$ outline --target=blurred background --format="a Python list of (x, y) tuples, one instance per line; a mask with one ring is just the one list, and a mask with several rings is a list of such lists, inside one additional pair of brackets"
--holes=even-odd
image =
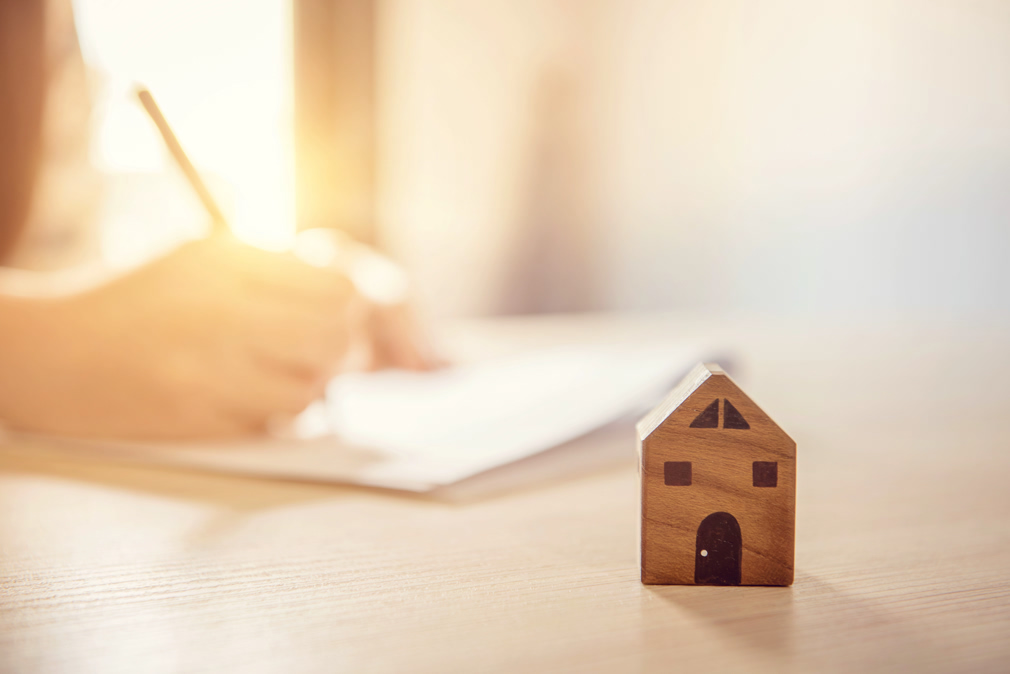
[(1010, 4), (1001, 0), (762, 0), (160, 0), (73, 0), (95, 106), (91, 163), (107, 176), (101, 246), (109, 261), (128, 265), (199, 229), (205, 218), (130, 92), (138, 80), (151, 88), (194, 162), (206, 173), (242, 236), (267, 247), (283, 245), (297, 227), (336, 226), (385, 249), (412, 273), (421, 309), (436, 317), (602, 310), (678, 310), (853, 317), (1010, 318)]

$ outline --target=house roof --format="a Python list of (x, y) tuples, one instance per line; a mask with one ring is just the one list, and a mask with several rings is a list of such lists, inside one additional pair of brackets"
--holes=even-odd
[(719, 365), (698, 363), (662, 401), (637, 424), (638, 437), (643, 439), (648, 436), (708, 379), (714, 374), (725, 374)]

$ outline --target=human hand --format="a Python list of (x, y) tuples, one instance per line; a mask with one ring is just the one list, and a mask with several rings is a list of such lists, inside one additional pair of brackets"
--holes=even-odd
[(317, 397), (345, 357), (354, 326), (362, 322), (366, 309), (343, 274), (333, 269), (311, 267), (289, 254), (270, 253), (246, 246), (229, 237), (220, 236), (185, 245), (167, 256), (88, 292), (53, 300), (19, 301), (9, 315), (11, 329), (0, 344), (0, 419), (15, 428), (46, 433), (119, 438), (182, 438), (245, 435), (260, 432), (276, 417), (296, 414)]
[(360, 338), (364, 369), (377, 370), (390, 368), (417, 371), (434, 370), (445, 366), (445, 362), (437, 353), (428, 335), (417, 319), (412, 306), (406, 302), (389, 305), (372, 303), (365, 308), (365, 319), (362, 324), (363, 333)]
[(296, 238), (294, 248), (295, 254), (314, 266), (343, 270), (352, 281), (363, 301), (362, 321), (355, 335), (353, 355), (347, 364), (353, 369), (376, 370), (389, 368), (422, 371), (442, 367), (445, 363), (437, 354), (426, 331), (418, 320), (409, 299), (407, 275), (396, 263), (371, 247), (355, 240), (339, 229), (321, 227), (301, 231)]

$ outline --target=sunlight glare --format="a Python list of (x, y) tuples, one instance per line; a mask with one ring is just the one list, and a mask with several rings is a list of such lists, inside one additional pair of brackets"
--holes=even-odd
[(292, 111), (291, 0), (75, 0), (78, 27), (86, 60), (98, 76), (99, 88), (93, 158), (98, 167), (109, 173), (172, 172), (176, 170), (155, 129), (131, 93), (137, 82), (150, 88), (187, 153), (208, 182), (238, 237), (267, 249), (289, 248), (295, 232)]

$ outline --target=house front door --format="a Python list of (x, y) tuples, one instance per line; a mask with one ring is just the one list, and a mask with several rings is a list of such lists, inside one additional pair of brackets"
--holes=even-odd
[(706, 517), (699, 526), (696, 541), (695, 583), (713, 585), (739, 585), (741, 580), (742, 537), (738, 522), (730, 513), (718, 512)]

